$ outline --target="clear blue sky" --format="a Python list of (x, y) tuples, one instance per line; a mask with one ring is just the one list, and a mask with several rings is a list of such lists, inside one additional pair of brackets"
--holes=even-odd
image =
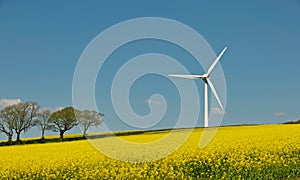
[[(300, 1), (296, 0), (238, 1), (184, 1), (60, 1), (45, 1), (31, 0), (25, 1), (3, 0), (0, 3), (0, 94), (0, 99), (22, 99), (22, 101), (35, 101), (44, 106), (53, 108), (72, 105), (72, 79), (76, 64), (82, 52), (89, 42), (98, 34), (107, 28), (122, 21), (140, 17), (162, 17), (177, 20), (191, 27), (200, 33), (210, 44), (217, 54), (225, 46), (229, 46), (228, 50), (221, 61), (227, 84), (227, 106), (223, 124), (262, 123), (278, 123), (288, 120), (295, 120), (300, 118), (300, 85), (299, 81), (300, 73)], [(139, 80), (132, 88), (132, 95), (136, 91), (138, 95), (131, 97), (132, 105), (136, 112), (142, 115), (147, 114), (149, 110), (145, 100), (155, 92), (165, 95), (169, 106), (166, 116), (168, 122), (178, 115), (178, 106), (174, 105), (177, 101), (171, 84), (163, 78), (147, 76)], [(100, 78), (97, 82), (96, 87), (97, 102), (107, 121), (111, 121), (115, 129), (124, 129), (129, 128), (114, 122), (116, 118), (108, 97), (110, 82)], [(132, 52), (136, 51), (136, 55), (147, 52), (172, 53), (177, 47), (170, 48), (168, 44), (150, 40), (139, 44), (133, 44), (120, 50), (120, 57), (125, 52)], [(116, 63), (112, 61), (106, 64), (106, 68), (102, 77), (107, 77), (110, 81), (122, 61)], [(202, 67), (196, 68), (193, 63), (185, 63), (186, 67), (193, 73), (202, 73)], [(178, 53), (180, 57), (188, 57), (183, 53)], [(168, 123), (163, 124), (159, 127), (167, 127)], [(200, 88), (204, 85), (199, 83)]]

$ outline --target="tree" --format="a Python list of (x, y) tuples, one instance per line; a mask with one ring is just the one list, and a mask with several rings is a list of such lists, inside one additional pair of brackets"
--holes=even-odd
[(284, 124), (300, 124), (300, 119), (296, 121), (290, 121), (282, 123)]
[(50, 124), (51, 129), (55, 132), (59, 132), (61, 140), (62, 138), (63, 140), (64, 133), (69, 130), (73, 128), (74, 126), (78, 125), (78, 121), (77, 121), (75, 113), (75, 109), (72, 107), (67, 107), (65, 108), (57, 111), (51, 114), (49, 121), (51, 125)]
[[(22, 132), (26, 132), (32, 125), (33, 127), (33, 121), (36, 116), (39, 109), (39, 107), (36, 103), (30, 102), (23, 102), (16, 104), (9, 106), (8, 106), (2, 110), (2, 118), (5, 118), (1, 121), (6, 123), (2, 123), (2, 130), (4, 131), (3, 127), (5, 125), (7, 129), (6, 130), (6, 134), (10, 136), (12, 136), (13, 135), (7, 134), (8, 131), (10, 133), (10, 129), (15, 131), (17, 137), (16, 141), (19, 142), (20, 140), (20, 135)], [(9, 141), (10, 139), (11, 137), (9, 137)]]
[(78, 111), (80, 110), (76, 111), (76, 116), (79, 122), (79, 124), (83, 132), (83, 137), (86, 138), (87, 136), (87, 130), (92, 126), (96, 126), (96, 127), (102, 123), (102, 116), (103, 118), (104, 114), (98, 112), (93, 110), (93, 111), (88, 110)]
[(44, 137), (45, 131), (50, 129), (51, 128), (49, 120), (51, 115), (51, 111), (50, 109), (47, 109), (43, 110), (44, 111), (38, 113), (38, 118), (34, 121), (34, 125), (36, 125), (40, 128), (42, 132), (41, 139), (45, 139)]
[(8, 114), (6, 109), (4, 109), (0, 111), (0, 131), (6, 134), (8, 138), (8, 143), (11, 143), (12, 141), (13, 133), (12, 124), (13, 120), (14, 116), (13, 118), (10, 114)]

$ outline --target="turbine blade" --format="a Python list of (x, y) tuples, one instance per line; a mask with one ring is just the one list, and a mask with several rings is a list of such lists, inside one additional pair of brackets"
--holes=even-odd
[(193, 79), (198, 79), (204, 77), (201, 75), (183, 75), (175, 74), (171, 74), (167, 76), (174, 77), (184, 78)]
[(208, 84), (209, 85), (211, 90), (218, 102), (222, 110), (224, 110), (224, 109), (218, 95), (213, 84), (210, 80), (209, 78), (206, 79)]
[(208, 76), (210, 74), (216, 65), (217, 63), (220, 59), (226, 50), (227, 48), (226, 46), (223, 50), (212, 64), (209, 68), (207, 72)]

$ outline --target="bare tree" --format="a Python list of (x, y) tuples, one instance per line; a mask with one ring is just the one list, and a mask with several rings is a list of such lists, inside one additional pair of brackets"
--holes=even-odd
[(0, 131), (4, 133), (5, 133), (8, 138), (8, 143), (11, 143), (12, 142), (13, 132), (12, 124), (13, 120), (14, 117), (10, 115), (7, 111), (7, 109), (4, 109), (0, 111)]
[(19, 103), (8, 107), (13, 115), (15, 117), (12, 125), (17, 137), (16, 141), (19, 142), (20, 140), (20, 135), (23, 131), (26, 132), (33, 124), (33, 120), (37, 115), (37, 114), (39, 107), (37, 104), (38, 103), (30, 102), (25, 102), (23, 103)]
[(78, 122), (75, 115), (75, 109), (72, 107), (67, 107), (65, 108), (57, 111), (51, 114), (49, 121), (51, 124), (51, 129), (55, 132), (59, 132), (60, 134), (60, 138), (63, 139), (64, 133), (69, 130), (73, 128), (74, 126), (78, 125)]
[(93, 111), (88, 110), (78, 111), (80, 110), (76, 111), (76, 116), (79, 122), (79, 124), (83, 132), (83, 137), (86, 138), (87, 136), (87, 130), (92, 126), (96, 126), (96, 127), (102, 123), (102, 116), (103, 118), (104, 114), (98, 112), (93, 110)]
[(33, 121), (37, 114), (39, 107), (36, 103), (30, 102), (23, 102), (16, 104), (9, 106), (8, 106), (2, 110), (2, 129), (4, 132), (4, 126), (6, 126), (6, 135), (13, 136), (7, 133), (11, 133), (10, 130), (14, 130), (17, 136), (17, 137), (16, 141), (19, 142), (20, 140), (20, 133), (25, 132), (33, 125)]
[(44, 111), (38, 113), (38, 118), (34, 121), (34, 125), (38, 126), (41, 130), (42, 134), (41, 135), (41, 139), (45, 139), (44, 134), (45, 136), (45, 131), (50, 129), (51, 128), (49, 120), (51, 115), (51, 111), (50, 109), (47, 109), (43, 110)]

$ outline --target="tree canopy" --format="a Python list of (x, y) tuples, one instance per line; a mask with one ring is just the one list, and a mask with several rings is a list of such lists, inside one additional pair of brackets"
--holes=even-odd
[(72, 107), (67, 107), (52, 113), (50, 109), (42, 109), (37, 103), (31, 102), (20, 102), (20, 103), (7, 106), (3, 109), (0, 109), (0, 132), (4, 133), (8, 138), (8, 142), (12, 142), (13, 135), (16, 134), (16, 142), (21, 141), (20, 137), (21, 133), (26, 131), (33, 126), (38, 126), (41, 131), (42, 137), (41, 139), (44, 139), (46, 129), (47, 130), (51, 130), (55, 132), (59, 132), (60, 138), (63, 139), (64, 133), (69, 130), (78, 125), (80, 126), (83, 133), (83, 137), (87, 138), (87, 132), (90, 127), (99, 125), (103, 122), (102, 118), (105, 114), (92, 110), (78, 110)]
[(76, 116), (79, 122), (80, 127), (83, 132), (83, 137), (87, 138), (87, 130), (92, 126), (96, 126), (96, 127), (102, 123), (102, 117), (105, 115), (103, 114), (93, 110), (92, 111), (88, 110), (84, 110), (82, 111), (76, 111)]
[(65, 132), (69, 130), (78, 125), (78, 121), (77, 121), (75, 112), (76, 110), (72, 107), (66, 107), (66, 108), (59, 110), (51, 114), (50, 119), (49, 118), (50, 128), (55, 132), (59, 132), (60, 134), (60, 138), (63, 139), (63, 136)]
[(41, 130), (42, 131), (42, 135), (41, 139), (44, 139), (45, 131), (50, 129), (51, 128), (49, 120), (50, 120), (51, 112), (51, 110), (49, 109), (44, 109), (43, 111), (39, 112), (37, 116), (39, 117), (34, 121), (34, 125), (38, 126)]
[(15, 118), (8, 113), (6, 112), (8, 111), (4, 109), (0, 111), (0, 131), (4, 133), (5, 133), (8, 138), (8, 139), (9, 144), (12, 140), (13, 132), (13, 124), (12, 126), (13, 118)]
[(17, 141), (20, 141), (20, 135), (22, 132), (26, 132), (33, 124), (34, 118), (36, 118), (39, 107), (37, 103), (31, 102), (22, 102), (20, 103), (5, 107), (1, 112), (1, 131), (5, 133), (8, 137), (10, 142), (12, 135), (13, 135), (12, 130), (16, 133), (17, 137)]

